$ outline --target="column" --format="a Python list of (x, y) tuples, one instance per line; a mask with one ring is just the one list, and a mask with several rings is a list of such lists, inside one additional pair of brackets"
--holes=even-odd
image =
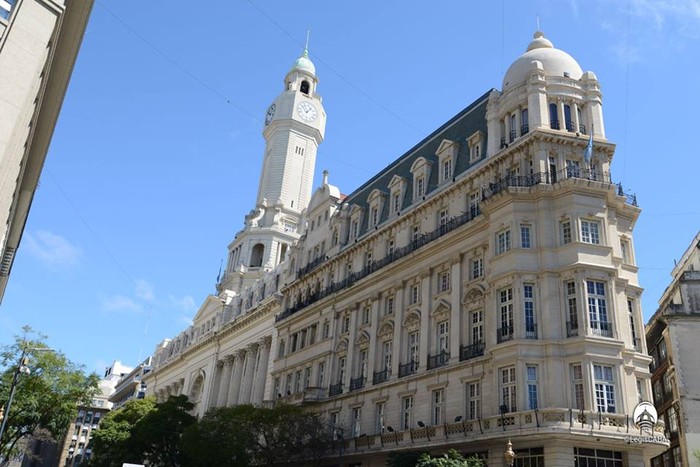
[(451, 279), (451, 287), (450, 300), (451, 304), (450, 319), (450, 339), (449, 348), (451, 361), (459, 361), (459, 354), (461, 339), (461, 330), (465, 328), (466, 321), (461, 323), (460, 316), (462, 316), (461, 309), (461, 264), (460, 257), (458, 256), (452, 259), (450, 279)]
[(515, 109), (515, 122), (516, 128), (513, 129), (516, 131), (516, 139), (518, 136), (522, 136), (521, 127), (521, 108), (519, 107)]
[(245, 366), (238, 403), (241, 404), (249, 404), (251, 400), (251, 393), (254, 380), (255, 366), (258, 347), (257, 343), (248, 344), (245, 361)]
[(430, 332), (432, 328), (431, 318), (430, 314), (432, 306), (432, 301), (431, 294), (433, 284), (431, 278), (434, 271), (430, 270), (420, 276), (421, 292), (420, 314), (421, 316), (419, 342), (419, 360), (418, 371), (423, 371), (427, 369), (428, 356), (435, 350), (429, 348), (431, 339)]
[(377, 336), (379, 317), (382, 313), (381, 308), (382, 296), (378, 293), (375, 297), (371, 306), (370, 324), (371, 323), (370, 341), (368, 353), (367, 372), (365, 384), (365, 387), (369, 387), (372, 382), (376, 364), (377, 344)]
[(259, 405), (263, 402), (264, 398), (265, 385), (267, 378), (267, 373), (272, 337), (270, 336), (266, 336), (259, 341), (259, 353), (258, 364), (256, 369), (254, 390), (252, 400), (253, 404)]
[(580, 125), (578, 107), (579, 109), (578, 104), (575, 102), (571, 104), (572, 119), (574, 130), (577, 134), (580, 130)]
[(233, 356), (228, 355), (224, 357), (222, 374), (219, 387), (218, 396), (217, 406), (221, 407), (225, 407), (227, 403), (232, 371), (233, 361)]
[(229, 390), (227, 402), (232, 405), (237, 405), (241, 386), (241, 380), (245, 355), (245, 350), (242, 349), (235, 351), (234, 355), (235, 359), (233, 368), (231, 382), (229, 385)]
[(403, 355), (402, 348), (403, 321), (404, 319), (404, 297), (405, 293), (404, 284), (402, 281), (394, 290), (395, 296), (395, 309), (394, 332), (392, 347), (392, 360), (391, 377), (394, 378), (398, 377), (399, 370), (399, 366), (402, 362)]
[(559, 116), (558, 114), (559, 120), (559, 129), (562, 130), (566, 130), (566, 124), (564, 110), (564, 103), (561, 99), (557, 104), (558, 110)]

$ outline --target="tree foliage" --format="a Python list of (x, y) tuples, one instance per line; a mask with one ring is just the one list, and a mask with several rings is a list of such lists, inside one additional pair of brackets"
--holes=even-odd
[[(0, 377), (0, 403), (6, 408), (14, 376), (20, 365), (25, 364), (30, 373), (23, 372), (18, 375), (13, 401), (9, 413), (5, 414), (7, 418), (6, 427), (0, 445), (0, 454), (4, 459), (19, 449), (21, 439), (40, 432), (46, 437), (57, 440), (62, 436), (71, 419), (75, 417), (77, 405), (87, 405), (97, 392), (99, 377), (94, 374), (87, 375), (82, 367), (70, 361), (63, 353), (49, 349), (45, 342), (46, 336), (36, 333), (30, 327), (24, 327), (24, 337), (16, 336), (13, 344), (3, 347), (0, 356), (0, 366), (2, 370)], [(19, 363), (23, 352), (26, 357), (25, 362)]]
[(123, 407), (107, 414), (103, 419), (98, 430), (94, 431), (90, 444), (92, 451), (91, 466), (102, 467), (120, 467), (124, 463), (141, 463), (145, 449), (136, 438), (132, 437), (132, 433), (139, 422), (156, 409), (155, 399), (150, 398), (144, 399), (134, 399), (127, 402)]
[(196, 424), (186, 431), (183, 437), (183, 448), (189, 459), (189, 465), (194, 467), (215, 465), (232, 467), (256, 465), (266, 466), (279, 465), (318, 465), (321, 458), (330, 448), (330, 435), (317, 415), (306, 412), (301, 407), (279, 404), (272, 408), (263, 408), (244, 405), (233, 407), (212, 409)]
[(484, 467), (482, 461), (476, 457), (465, 458), (454, 449), (450, 449), (447, 453), (442, 456), (436, 457), (431, 457), (428, 453), (424, 453), (419, 457), (418, 462), (414, 465), (417, 467)]
[(157, 404), (155, 410), (148, 413), (135, 425), (132, 437), (136, 444), (141, 448), (144, 460), (151, 466), (161, 466), (165, 467), (183, 465), (183, 456), (181, 452), (181, 436), (188, 427), (196, 422), (196, 418), (189, 413), (194, 407), (185, 395), (170, 396), (167, 401), (161, 404)]

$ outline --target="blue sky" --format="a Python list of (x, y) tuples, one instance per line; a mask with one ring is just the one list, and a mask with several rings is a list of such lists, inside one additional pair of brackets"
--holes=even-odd
[(700, 1), (692, 0), (495, 1), (491, 2), (434, 1), (291, 2), (251, 0), (206, 2), (97, 0), (94, 8), (0, 312), (0, 343), (7, 343), (26, 323), (49, 336), (49, 344), (90, 369), (100, 371), (115, 358), (132, 365), (149, 355), (158, 342), (183, 330), (214, 286), (221, 259), (255, 199), (264, 142), (261, 133), (265, 109), (282, 89), (284, 75), (302, 50), (307, 29), (311, 29), (310, 54), (316, 66), (329, 123), (316, 165), (317, 184), (323, 169), (330, 170), (330, 182), (349, 193), (491, 87), (499, 88), (507, 67), (524, 51), (538, 24), (555, 46), (570, 53), (584, 69), (595, 72), (602, 86), (607, 139), (617, 144), (612, 177), (637, 195), (643, 211), (634, 231), (645, 318), (652, 315), (674, 265), (700, 227), (696, 191), (698, 168), (696, 144), (700, 98), (695, 88), (700, 65)]

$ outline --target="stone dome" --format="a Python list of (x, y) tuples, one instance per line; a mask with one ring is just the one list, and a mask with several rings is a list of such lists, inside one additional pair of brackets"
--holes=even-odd
[(544, 37), (543, 32), (537, 31), (534, 35), (534, 39), (528, 46), (526, 52), (514, 61), (509, 68), (504, 77), (502, 89), (504, 91), (527, 81), (534, 66), (531, 62), (536, 61), (541, 63), (545, 76), (565, 76), (565, 74), (571, 78), (577, 80), (581, 78), (583, 72), (576, 60), (564, 51), (554, 48), (552, 43)]
[(298, 70), (305, 71), (315, 76), (315, 67), (311, 60), (309, 59), (308, 50), (305, 48), (302, 55), (295, 61), (290, 71)]

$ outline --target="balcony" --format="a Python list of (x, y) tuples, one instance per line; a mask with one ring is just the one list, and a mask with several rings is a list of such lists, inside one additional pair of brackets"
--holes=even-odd
[(567, 321), (566, 323), (567, 337), (572, 337), (579, 336), (579, 329), (577, 321)]
[(527, 123), (525, 123), (521, 126), (520, 131), (521, 136), (523, 136), (529, 133), (529, 124)]
[(427, 363), (428, 369), (438, 368), (439, 367), (446, 366), (449, 362), (450, 356), (449, 352), (443, 350), (436, 355), (429, 355)]
[(411, 362), (404, 364), (400, 364), (399, 367), (399, 378), (414, 374), (417, 372), (418, 366), (418, 362), (416, 361), (411, 361)]
[(353, 391), (358, 390), (364, 388), (365, 384), (365, 376), (361, 376), (357, 378), (351, 378), (350, 383), (349, 391)]
[(634, 349), (638, 352), (642, 352), (642, 346), (641, 339), (636, 337), (635, 336), (632, 340)]
[(373, 384), (378, 384), (384, 382), (388, 380), (390, 375), (390, 371), (388, 367), (383, 370), (379, 371), (373, 373)]
[(558, 130), (560, 129), (560, 125), (558, 120), (556, 119), (551, 119), (550, 122), (550, 128), (553, 129)]
[(329, 397), (335, 396), (343, 393), (342, 384), (342, 382), (338, 382), (340, 383), (330, 385), (329, 390)]
[(484, 355), (485, 343), (482, 341), (477, 342), (477, 343), (465, 346), (460, 346), (460, 361), (463, 361), (479, 357)]
[(586, 127), (584, 124), (579, 124), (579, 133), (586, 135), (587, 134)]
[(590, 324), (591, 329), (591, 333), (594, 335), (611, 338), (613, 337), (613, 328), (612, 323), (603, 321), (591, 321)]
[(502, 137), (500, 141), (500, 149), (506, 148), (507, 146), (506, 138), (504, 137)]
[(511, 143), (516, 140), (517, 135), (517, 131), (515, 130), (511, 130), (509, 133), (509, 142)]
[(525, 335), (526, 339), (538, 339), (537, 327), (537, 323), (526, 323), (525, 330)]
[(497, 336), (497, 343), (500, 343), (512, 340), (514, 336), (513, 335), (513, 326), (506, 326), (498, 329)]
[(570, 132), (574, 132), (575, 128), (574, 129), (574, 125), (572, 121), (567, 121), (565, 122), (566, 128), (566, 130)]

